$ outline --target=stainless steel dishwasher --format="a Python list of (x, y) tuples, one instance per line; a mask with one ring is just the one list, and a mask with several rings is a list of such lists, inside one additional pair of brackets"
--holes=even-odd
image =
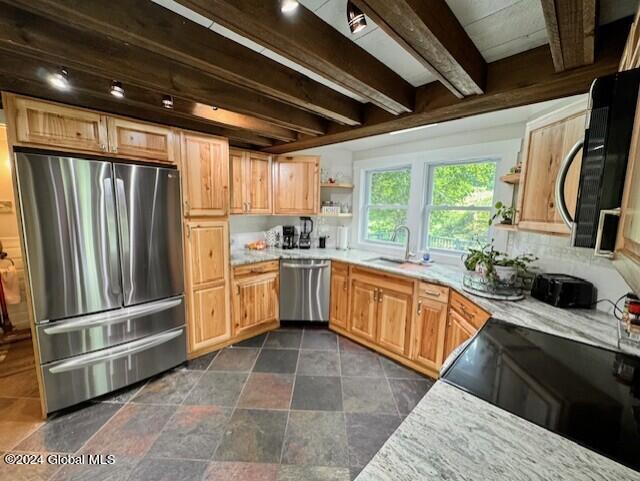
[(294, 259), (290, 260), (282, 259), (280, 266), (280, 321), (329, 321), (330, 267), (330, 261), (326, 260), (302, 259)]

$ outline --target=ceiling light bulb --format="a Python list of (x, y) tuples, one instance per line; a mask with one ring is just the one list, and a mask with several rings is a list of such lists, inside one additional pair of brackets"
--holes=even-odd
[(48, 80), (51, 85), (55, 88), (61, 90), (69, 90), (70, 86), (68, 78), (68, 72), (65, 68), (61, 68), (56, 72), (52, 73), (48, 76)]
[(162, 102), (163, 107), (169, 109), (173, 109), (174, 104), (173, 97), (170, 95), (163, 95)]
[(290, 14), (294, 12), (298, 7), (300, 3), (296, 0), (282, 0), (281, 3), (281, 11), (286, 14)]
[(215, 111), (219, 109), (217, 108), (219, 107), (215, 106), (210, 107)]
[(363, 12), (354, 4), (349, 0), (347, 3), (347, 18), (349, 27), (352, 34), (354, 34), (366, 28), (367, 24), (365, 16)]
[(113, 96), (118, 98), (122, 98), (125, 96), (125, 92), (121, 82), (120, 81), (116, 81), (114, 80), (111, 85), (110, 92)]

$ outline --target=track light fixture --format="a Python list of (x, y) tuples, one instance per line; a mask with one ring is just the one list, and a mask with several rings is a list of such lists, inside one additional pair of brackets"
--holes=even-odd
[(281, 0), (281, 12), (285, 13), (286, 14), (291, 14), (298, 8), (299, 4), (300, 3), (296, 0)]
[(170, 95), (163, 95), (162, 102), (163, 107), (167, 109), (173, 109), (174, 104), (173, 97)]
[(115, 80), (111, 82), (110, 94), (117, 98), (122, 98), (125, 96), (125, 92), (121, 82)]
[(63, 90), (65, 91), (70, 89), (70, 84), (68, 78), (68, 72), (63, 66), (57, 71), (49, 74), (48, 79), (49, 83), (55, 88), (59, 90)]
[(215, 111), (219, 110), (218, 109), (218, 108), (219, 107), (215, 106), (210, 107)]
[(365, 16), (363, 12), (350, 0), (348, 0), (347, 5), (347, 18), (349, 27), (352, 34), (354, 34), (366, 28), (367, 24)]

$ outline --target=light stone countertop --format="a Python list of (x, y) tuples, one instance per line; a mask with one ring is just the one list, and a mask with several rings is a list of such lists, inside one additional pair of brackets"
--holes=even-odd
[[(484, 298), (465, 292), (462, 288), (463, 269), (450, 265), (435, 263), (415, 270), (411, 270), (374, 264), (370, 260), (381, 255), (377, 253), (363, 250), (310, 249), (304, 250), (267, 249), (262, 251), (253, 251), (246, 249), (238, 249), (231, 252), (231, 265), (236, 266), (271, 260), (308, 258), (317, 259), (327, 259), (346, 262), (357, 265), (447, 286), (458, 291), (491, 314), (495, 318), (518, 325), (618, 351), (618, 341), (617, 320), (610, 314), (594, 309), (560, 309), (541, 302), (528, 296), (520, 301), (498, 301)], [(636, 349), (623, 345), (623, 351), (636, 355), (640, 355), (640, 346)]]
[[(565, 481), (640, 481), (639, 473), (439, 380), (429, 391), (359, 475), (355, 481)], [(368, 261), (380, 254), (359, 250), (342, 251), (333, 249), (287, 250), (272, 249), (265, 251), (239, 250), (232, 252), (232, 266), (279, 259), (308, 258), (337, 260), (448, 286), (459, 291), (499, 319), (515, 324), (591, 344), (617, 350), (617, 321), (612, 315), (595, 310), (558, 309), (530, 297), (520, 301), (492, 301), (462, 291), (462, 269), (442, 264), (432, 264), (418, 271), (375, 265)], [(629, 351), (638, 355), (640, 348)]]
[(359, 475), (355, 481), (553, 481), (640, 481), (640, 473), (613, 461), (560, 436), (488, 403), (442, 381), (438, 381), (418, 404)]

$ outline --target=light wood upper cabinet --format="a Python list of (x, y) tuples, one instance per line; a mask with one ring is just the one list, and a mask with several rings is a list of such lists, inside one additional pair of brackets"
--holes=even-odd
[(227, 216), (229, 196), (229, 160), (228, 143), (226, 139), (208, 136), (182, 132), (181, 137), (183, 191), (185, 216), (191, 217), (204, 216)]
[(108, 151), (107, 117), (99, 113), (72, 107), (67, 107), (52, 103), (8, 95), (4, 95), (5, 107), (10, 124), (14, 124), (16, 140), (20, 145), (31, 145), (43, 148), (49, 147), (84, 152), (103, 154)]
[(174, 135), (172, 128), (114, 117), (108, 117), (109, 152), (120, 157), (172, 163), (176, 163), (176, 153)]
[(640, 96), (636, 108), (636, 115), (630, 149), (621, 212), (621, 217), (613, 261), (614, 265), (635, 292), (640, 294), (640, 158)]
[(234, 278), (233, 325), (233, 336), (240, 336), (264, 325), (277, 324), (279, 317), (279, 271), (274, 271), (261, 274)]
[(231, 213), (242, 214), (272, 214), (271, 156), (258, 152), (230, 149), (229, 155), (230, 159), (231, 177), (232, 186), (231, 191)]
[(443, 363), (445, 331), (447, 323), (448, 310), (448, 306), (446, 302), (436, 301), (429, 297), (424, 297), (420, 296), (417, 301), (416, 313), (413, 340), (414, 344), (411, 358), (416, 362), (424, 366), (437, 372)]
[(356, 279), (352, 279), (351, 284), (350, 296), (351, 300), (349, 326), (349, 331), (354, 335), (370, 341), (375, 341), (376, 335), (377, 313), (377, 299), (378, 288), (374, 285)]
[(186, 274), (189, 346), (189, 353), (204, 352), (209, 348), (230, 338), (231, 334), (231, 315), (229, 303), (229, 237), (227, 221), (207, 221), (205, 222), (187, 222), (185, 226), (186, 234), (186, 260), (185, 264)]
[(315, 156), (278, 156), (273, 164), (273, 182), (274, 214), (293, 214), (310, 215), (318, 213), (320, 200), (319, 157)]
[(378, 302), (377, 321), (378, 325), (376, 342), (381, 346), (391, 351), (401, 355), (406, 355), (409, 351), (409, 341), (411, 325), (411, 318), (412, 296), (411, 292), (401, 292), (394, 290), (384, 288), (378, 290), (377, 298)]
[[(546, 115), (527, 124), (522, 152), (523, 166), (521, 186), (518, 197), (518, 210), (516, 221), (520, 229), (561, 234), (569, 234), (569, 230), (563, 222), (556, 209), (555, 186), (561, 164), (566, 155), (577, 141), (584, 137), (586, 113), (586, 103), (581, 101)], [(582, 154), (578, 154), (569, 171), (565, 185), (565, 196), (569, 210), (573, 215), (575, 212)]]
[(330, 325), (343, 329), (348, 329), (349, 300), (349, 269), (346, 264), (333, 261), (331, 269), (330, 298)]

